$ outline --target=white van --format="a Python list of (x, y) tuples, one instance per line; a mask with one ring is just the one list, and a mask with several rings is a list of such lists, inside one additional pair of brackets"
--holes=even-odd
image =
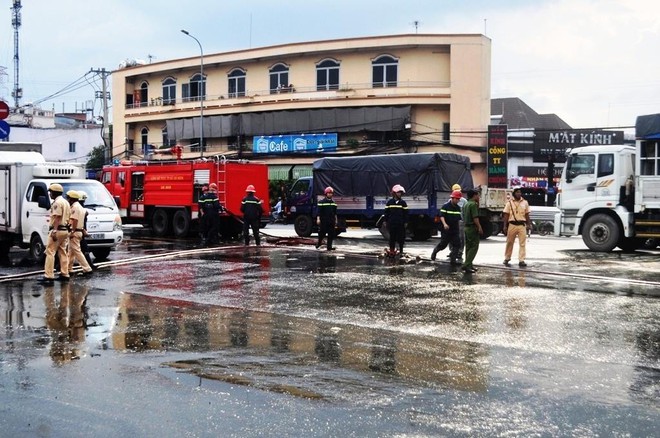
[(9, 249), (14, 245), (29, 249), (31, 257), (39, 260), (44, 254), (49, 224), (49, 210), (51, 201), (48, 194), (49, 184), (56, 183), (62, 184), (65, 194), (68, 190), (83, 191), (88, 195), (85, 205), (88, 212), (87, 229), (90, 235), (87, 241), (91, 252), (99, 259), (107, 258), (111, 250), (123, 240), (122, 224), (116, 204), (108, 191), (100, 182), (84, 178), (85, 170), (81, 165), (64, 163), (47, 163), (41, 154), (34, 152), (13, 152), (0, 151), (0, 260), (8, 258)]

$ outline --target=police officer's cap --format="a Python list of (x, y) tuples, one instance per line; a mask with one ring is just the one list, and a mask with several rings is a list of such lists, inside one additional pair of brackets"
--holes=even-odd
[(80, 195), (78, 191), (73, 190), (69, 190), (66, 194), (67, 198), (72, 199), (76, 199), (76, 200), (80, 199)]
[(50, 185), (48, 190), (52, 192), (63, 193), (63, 188), (61, 184), (55, 183), (50, 184)]

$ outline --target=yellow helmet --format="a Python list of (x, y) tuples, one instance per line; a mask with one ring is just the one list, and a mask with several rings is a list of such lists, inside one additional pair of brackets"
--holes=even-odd
[(454, 184), (452, 187), (452, 191), (458, 191), (456, 190), (460, 191), (462, 190), (461, 186), (458, 184)]
[(63, 193), (63, 188), (61, 184), (55, 183), (50, 184), (48, 191), (54, 192)]

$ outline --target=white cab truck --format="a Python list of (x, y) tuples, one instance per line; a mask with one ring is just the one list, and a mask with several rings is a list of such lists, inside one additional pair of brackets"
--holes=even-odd
[(107, 257), (112, 249), (123, 240), (122, 224), (117, 206), (110, 194), (102, 184), (95, 180), (85, 179), (85, 168), (78, 164), (56, 163), (48, 163), (40, 153), (33, 152), (0, 151), (0, 262), (8, 262), (10, 248), (15, 245), (24, 248), (29, 248), (30, 254), (34, 259), (40, 259), (44, 253), (49, 225), (49, 210), (51, 202), (48, 192), (49, 184), (58, 183), (62, 185), (65, 193), (69, 190), (84, 191), (87, 195), (85, 206), (88, 212), (87, 229), (90, 235), (87, 239), (89, 248), (96, 258), (103, 259)]
[(555, 217), (555, 235), (581, 235), (584, 242), (592, 251), (608, 252), (618, 247), (626, 251), (642, 248), (649, 240), (660, 238), (660, 114), (637, 117), (635, 145), (592, 145), (569, 150), (566, 164), (562, 174), (557, 202), (560, 211)]

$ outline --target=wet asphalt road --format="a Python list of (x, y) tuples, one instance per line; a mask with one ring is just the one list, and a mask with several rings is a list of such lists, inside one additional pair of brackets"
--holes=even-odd
[[(0, 351), (0, 430), (8, 436), (325, 436), (657, 436), (660, 414), (660, 269), (657, 252), (597, 255), (584, 250), (579, 241), (533, 236), (529, 245), (528, 270), (501, 268), (502, 237), (484, 242), (476, 261), (480, 271), (468, 276), (446, 264), (426, 261), (433, 243), (408, 243), (409, 257), (393, 262), (380, 257), (383, 241), (369, 233), (338, 240), (336, 252), (315, 251), (309, 242), (272, 240), (262, 248), (228, 245), (215, 249), (195, 251), (193, 242), (157, 241), (135, 232), (96, 275), (44, 288), (33, 277), (0, 284), (4, 329)], [(28, 265), (2, 269), (5, 276), (40, 268)], [(292, 233), (286, 227), (270, 227), (263, 231), (283, 237)]]

